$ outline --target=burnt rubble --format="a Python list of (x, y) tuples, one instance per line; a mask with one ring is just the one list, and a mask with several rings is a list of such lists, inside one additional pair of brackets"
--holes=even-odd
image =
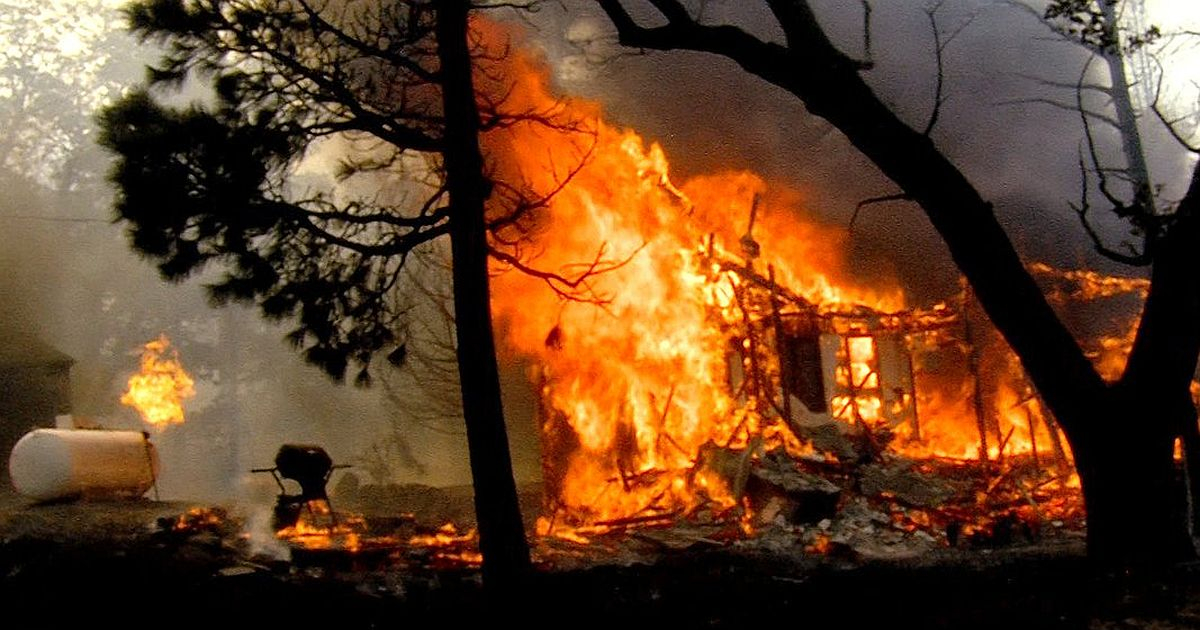
[(750, 472), (745, 491), (750, 507), (760, 522), (771, 522), (777, 519), (790, 524), (812, 524), (835, 516), (842, 493), (841, 488), (820, 476), (801, 471), (782, 450), (775, 450), (767, 454)]
[[(587, 545), (550, 538), (536, 539), (537, 570), (520, 605), (526, 625), (569, 622), (577, 626), (749, 627), (793, 619), (850, 627), (1007, 628), (1185, 628), (1200, 618), (1200, 575), (1188, 570), (1140, 583), (1088, 577), (1081, 536), (1070, 527), (1051, 528), (1034, 545), (1018, 542), (1004, 547), (951, 547), (909, 527), (897, 514), (919, 520), (918, 509), (843, 492), (835, 516), (805, 525), (762, 524), (751, 537), (728, 524), (680, 521), (671, 526), (633, 528), (594, 537)], [(287, 561), (253, 556), (244, 534), (246, 517), (238, 509), (155, 502), (85, 503), (45, 506), (10, 500), (0, 505), (0, 603), (5, 606), (9, 627), (62, 627), (79, 611), (87, 611), (92, 624), (120, 623), (122, 627), (219, 627), (259, 621), (289, 628), (363, 628), (409, 624), (451, 626), (489, 619), (480, 587), (478, 567), (459, 565), (430, 566), (402, 554), (383, 562), (317, 562), (310, 556)], [(392, 532), (415, 524), (367, 519), (370, 526)], [(439, 494), (457, 497), (460, 491), (441, 489)]]

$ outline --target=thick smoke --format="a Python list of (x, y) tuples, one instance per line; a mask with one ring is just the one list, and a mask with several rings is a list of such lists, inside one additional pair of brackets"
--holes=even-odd
[[(543, 10), (534, 37), (553, 65), (562, 91), (601, 100), (610, 118), (663, 145), (678, 181), (692, 175), (726, 169), (751, 169), (774, 181), (797, 187), (807, 195), (807, 211), (818, 221), (848, 227), (859, 201), (900, 192), (831, 126), (807, 113), (797, 98), (745, 72), (734, 63), (713, 55), (680, 52), (635, 54), (617, 47), (610, 24), (588, 3), (568, 3), (566, 11)], [(993, 205), (1022, 257), (1064, 268), (1090, 268), (1137, 276), (1145, 271), (1122, 266), (1097, 255), (1070, 205), (1080, 201), (1079, 153), (1084, 136), (1079, 113), (1038, 102), (1043, 98), (1073, 104), (1073, 91), (1046, 86), (1045, 81), (1074, 85), (1088, 57), (1083, 49), (1055, 36), (1030, 13), (1004, 2), (963, 0), (943, 3), (935, 18), (943, 40), (954, 34), (943, 50), (945, 99), (931, 137)], [(854, 273), (867, 282), (898, 280), (914, 305), (927, 305), (953, 295), (959, 290), (958, 274), (946, 248), (919, 208), (904, 201), (862, 207), (853, 225), (849, 244)], [(923, 129), (934, 107), (937, 71), (933, 31), (923, 3), (873, 2), (870, 58), (875, 67), (864, 74), (879, 96), (913, 127)], [(1165, 184), (1164, 199), (1179, 199), (1188, 180), (1191, 158), (1148, 119), (1144, 125), (1155, 181)], [(812, 2), (831, 39), (850, 56), (865, 58), (861, 3), (836, 0)], [(739, 2), (705, 2), (706, 19), (713, 23), (735, 23), (762, 37), (783, 41), (766, 14)], [(1112, 244), (1124, 237), (1123, 226), (1105, 215), (1093, 176), (1091, 195), (1101, 229)], [(1117, 139), (1099, 132), (1101, 155), (1118, 167)], [(626, 4), (644, 17), (654, 14), (640, 2)], [(1089, 78), (1103, 82), (1102, 68), (1096, 63)], [(1164, 23), (1163, 30), (1178, 30), (1185, 25)], [(1076, 332), (1084, 337), (1097, 332), (1083, 327)]]
[[(326, 448), (337, 463), (355, 464), (364, 479), (421, 481), (442, 486), (467, 482), (465, 447), (453, 440), (429, 439), (418, 430), (410, 433), (412, 460), (367, 466), (373, 447), (390, 436), (398, 410), (379, 387), (367, 390), (333, 383), (282, 341), (286, 328), (266, 323), (254, 310), (238, 305), (216, 310), (207, 303), (200, 276), (177, 285), (162, 282), (151, 264), (131, 252), (121, 226), (111, 223), (112, 190), (103, 182), (110, 159), (91, 143), (95, 135), (91, 106), (139, 81), (154, 52), (123, 36), (74, 38), (79, 46), (63, 48), (64, 34), (80, 18), (55, 15), (55, 11), (109, 12), (98, 3), (38, 8), (34, 3), (3, 19), (14, 20), (41, 14), (37, 25), (5, 24), (3, 33), (22, 33), (20, 43), (37, 47), (47, 61), (40, 70), (10, 63), (0, 70), (0, 118), (9, 129), (48, 130), (44, 133), (9, 133), (0, 142), (8, 157), (46, 155), (40, 146), (68, 134), (70, 154), (61, 160), (6, 162), (0, 172), (0, 329), (12, 345), (25, 336), (38, 338), (73, 358), (71, 410), (74, 415), (111, 428), (142, 429), (137, 413), (118, 403), (129, 376), (137, 370), (141, 345), (165, 332), (196, 383), (197, 396), (185, 404), (187, 423), (151, 434), (163, 461), (159, 490), (163, 499), (230, 499), (249, 494), (269, 498), (276, 490), (268, 476), (248, 474), (250, 467), (271, 467), (277, 448), (284, 443), (318, 443)], [(55, 98), (21, 98), (25, 86), (52, 86)], [(55, 68), (56, 77), (44, 77), (45, 68)]]

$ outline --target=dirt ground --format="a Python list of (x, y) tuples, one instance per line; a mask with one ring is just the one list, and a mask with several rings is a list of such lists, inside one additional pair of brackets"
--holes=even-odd
[(567, 562), (543, 549), (535, 576), (502, 611), (481, 596), (478, 571), (458, 566), (436, 568), (419, 562), (359, 559), (348, 563), (301, 557), (286, 561), (254, 556), (234, 525), (221, 523), (178, 531), (170, 525), (195, 505), (183, 502), (83, 502), (37, 506), (7, 491), (0, 493), (0, 607), (4, 628), (75, 628), (81, 620), (96, 628), (294, 628), (457, 627), (467, 624), (494, 624), (505, 614), (515, 615), (519, 627), (676, 628), (798, 627), (829, 624), (838, 628), (1007, 628), (1171, 629), (1200, 627), (1200, 566), (1187, 565), (1157, 576), (1094, 576), (1088, 572), (1079, 536), (1063, 535), (996, 549), (935, 549), (921, 555), (879, 559), (834, 552), (821, 555), (776, 544), (668, 545), (634, 558), (605, 552)]

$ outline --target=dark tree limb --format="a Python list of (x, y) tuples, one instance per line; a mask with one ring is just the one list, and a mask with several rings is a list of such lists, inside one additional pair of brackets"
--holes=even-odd
[(860, 201), (856, 206), (852, 214), (848, 224), (848, 229), (853, 229), (858, 216), (863, 208), (869, 205), (879, 204), (900, 201), (912, 201), (911, 197), (904, 193), (895, 193), (897, 194), (884, 195), (870, 198)]
[(458, 365), (479, 528), (479, 546), (484, 558), (482, 577), (496, 604), (518, 610), (515, 599), (526, 596), (525, 582), (531, 569), (529, 550), (520, 514), (500, 394), (499, 379), (489, 298), (488, 249), (484, 207), (490, 188), (483, 175), (484, 165), (479, 146), (479, 116), (472, 77), (472, 63), (468, 40), (469, 0), (446, 0), (439, 3), (436, 35), (441, 70), (445, 75), (442, 92), (446, 120), (445, 183), (456, 212), (450, 220)]
[(998, 102), (999, 105), (1015, 105), (1038, 104), (1046, 105), (1074, 113), (1078, 113), (1089, 118), (1107, 125), (1114, 129), (1119, 129), (1119, 124), (1116, 119), (1099, 113), (1086, 110), (1082, 112), (1075, 106), (1063, 103), (1052, 98), (1040, 97), (1030, 97), (1032, 98), (1009, 99)]
[(870, 0), (861, 0), (863, 19), (863, 59), (862, 61), (864, 69), (870, 69), (874, 64), (872, 45), (871, 27), (872, 25), (871, 19), (873, 9)]
[(1079, 169), (1081, 177), (1080, 189), (1081, 193), (1079, 204), (1068, 204), (1076, 213), (1086, 234), (1092, 242), (1095, 250), (1102, 255), (1112, 260), (1133, 266), (1144, 266), (1152, 263), (1152, 258), (1144, 252), (1120, 252), (1109, 247), (1093, 224), (1089, 217), (1091, 208), (1088, 198), (1088, 191), (1090, 183), (1088, 175), (1089, 169), (1085, 161), (1083, 152), (1081, 147), (1079, 159)]
[(1155, 56), (1154, 60), (1159, 69), (1156, 88), (1154, 92), (1154, 99), (1149, 107), (1161, 124), (1178, 144), (1193, 153), (1200, 153), (1200, 144), (1196, 144), (1184, 137), (1177, 127), (1178, 123), (1185, 118), (1168, 119), (1160, 106), (1159, 101), (1162, 91), (1162, 82), (1164, 73), (1160, 61)]

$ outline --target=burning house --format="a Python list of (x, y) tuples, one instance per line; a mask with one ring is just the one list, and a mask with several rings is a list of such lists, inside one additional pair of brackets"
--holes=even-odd
[[(866, 446), (870, 449), (876, 432), (904, 430), (911, 439), (921, 439), (913, 351), (939, 344), (930, 343), (937, 333), (951, 330), (959, 324), (957, 313), (943, 306), (927, 311), (880, 312), (865, 306), (826, 309), (777, 284), (773, 266), (766, 267), (765, 275), (753, 266), (760, 249), (749, 233), (742, 238), (743, 259), (719, 256), (711, 239), (705, 247), (704, 262), (714, 271), (713, 282), (729, 281), (728, 290), (743, 318), (732, 323), (728, 363), (729, 385), (738, 400), (779, 418), (799, 437), (807, 437), (812, 427), (843, 425), (858, 428)], [(740, 282), (721, 277), (722, 273), (733, 274)]]
[[(578, 393), (581, 375), (538, 366), (548, 502), (539, 532), (578, 540), (579, 534), (691, 518), (749, 518), (764, 507), (747, 482), (751, 475), (772, 479), (770, 492), (795, 493), (807, 507), (789, 506), (796, 518), (816, 520), (835, 513), (839, 488), (820, 479), (794, 482), (779, 479), (811, 469), (846, 476), (887, 498), (896, 496), (895, 484), (926, 483), (920, 479), (863, 481), (890, 461), (926, 462), (918, 467), (940, 476), (977, 478), (987, 494), (996, 491), (1007, 474), (1019, 479), (1010, 490), (1033, 508), (1031, 520), (1081, 512), (1069, 451), (1059, 431), (1003, 342), (979, 332), (965, 288), (952, 305), (941, 303), (929, 308), (886, 309), (853, 302), (817, 303), (781, 282), (774, 263), (760, 261), (763, 251), (749, 231), (739, 239), (740, 256), (731, 253), (710, 233), (690, 257), (689, 287), (704, 306), (699, 325), (716, 338), (709, 347), (713, 380), (707, 393), (721, 406), (694, 410), (714, 412), (698, 424), (673, 423), (671, 415), (689, 410), (676, 396), (688, 386), (689, 373), (681, 372), (661, 396), (647, 391), (645, 408), (626, 398), (617, 409), (609, 441), (590, 453), (588, 428), (555, 401), (566, 385)], [(1145, 281), (1064, 272), (1039, 264), (1031, 267), (1045, 282), (1074, 287), (1055, 298), (1089, 301), (1144, 291)], [(955, 506), (943, 495), (945, 513), (912, 526), (940, 528), (956, 539), (964, 522), (988, 521), (987, 508)], [(1120, 337), (1098, 340), (1097, 361), (1122, 363), (1128, 346)], [(567, 343), (560, 320), (543, 342), (551, 354), (562, 353)], [(1009, 500), (1001, 523), (1016, 522), (1018, 511)], [(1046, 491), (1035, 500), (1029, 490)], [(751, 471), (772, 466), (777, 472)], [(575, 413), (589, 411), (577, 403)]]
[[(791, 461), (828, 461), (856, 465), (879, 461), (889, 454), (915, 458), (975, 459), (985, 463), (1023, 452), (1037, 460), (1039, 447), (1064, 470), (1069, 456), (1056, 429), (1022, 379), (1002, 384), (981, 372), (981, 355), (973, 345), (966, 308), (939, 304), (927, 309), (883, 310), (860, 304), (817, 304), (778, 282), (774, 264), (757, 264), (761, 249), (748, 233), (740, 239), (741, 257), (724, 250), (710, 233), (694, 260), (706, 272), (694, 287), (706, 305), (705, 321), (721, 339), (718, 390), (728, 405), (712, 431), (680, 469), (645, 469), (641, 457), (685, 452), (668, 419), (678, 387), (673, 384), (664, 395), (658, 423), (617, 425), (609, 450), (597, 457), (612, 468), (612, 476), (591, 487), (593, 501), (571, 504), (579, 452), (585, 446), (572, 419), (544, 398), (540, 411), (546, 444), (547, 516), (541, 521), (542, 533), (554, 533), (556, 517), (590, 529), (674, 520), (706, 509), (717, 515), (738, 507), (753, 510), (745, 495), (747, 469), (768, 451), (784, 452)], [(1021, 409), (1024, 433), (1014, 441), (1015, 419), (1004, 423), (993, 409), (1000, 389), (1025, 388), (1025, 398), (1012, 405)], [(543, 395), (551, 400), (563, 377), (542, 366), (538, 374)], [(947, 374), (969, 403), (948, 408), (944, 400)], [(563, 349), (562, 330), (556, 325), (544, 343), (554, 351)], [(614, 512), (593, 511), (606, 494), (619, 495)], [(655, 438), (651, 447), (638, 452), (647, 432)]]
[[(539, 532), (561, 534), (691, 518), (731, 518), (753, 512), (744, 493), (747, 471), (770, 459), (800, 471), (832, 465), (858, 488), (864, 465), (898, 459), (921, 468), (952, 467), (951, 477), (977, 471), (985, 495), (1005, 486), (1026, 509), (1038, 511), (1043, 500), (1078, 511), (1077, 481), (1069, 474), (1070, 451), (1011, 354), (973, 306), (967, 290), (927, 309), (908, 304), (897, 282), (875, 281), (869, 287), (849, 273), (845, 230), (813, 218), (803, 193), (744, 170), (698, 175), (676, 184), (662, 148), (600, 119), (594, 105), (554, 98), (538, 65), (515, 54), (503, 69), (517, 79), (507, 105), (574, 123), (517, 123), (487, 135), (484, 146), (496, 159), (498, 179), (525, 182), (529, 197), (547, 201), (521, 233), (526, 264), (547, 274), (502, 273), (494, 281), (493, 303), (507, 350), (528, 362), (538, 397), (546, 504)], [(1028, 468), (1028, 482), (1012, 483), (1012, 466)], [(1045, 269), (1067, 282), (1092, 282)], [(1065, 493), (1059, 497), (1037, 495), (1052, 487)]]
[[(538, 532), (549, 535), (688, 519), (751, 523), (760, 507), (748, 496), (749, 478), (772, 466), (775, 479), (815, 472), (840, 482), (802, 482), (831, 497), (844, 488), (887, 498), (903, 494), (880, 465), (899, 458), (912, 468), (980, 471), (979, 484), (960, 493), (971, 501), (1007, 492), (997, 505), (1050, 512), (1046, 505), (1079, 506), (1067, 468), (1069, 457), (1057, 430), (1001, 344), (985, 344), (965, 293), (928, 309), (911, 305), (896, 281), (861, 282), (849, 272), (846, 231), (817, 218), (803, 192), (747, 171), (727, 171), (674, 180), (662, 147), (604, 121), (596, 104), (553, 96), (544, 67), (516, 50), (480, 79), (484, 89), (495, 88), (513, 112), (536, 112), (490, 130), (482, 139), (499, 190), (492, 203), (541, 200), (496, 236), (494, 246), (537, 273), (499, 273), (491, 286), (504, 351), (531, 365), (537, 394), (546, 503)], [(333, 465), (324, 455), (302, 476), (300, 495), (280, 494), (278, 535), (320, 548), (340, 533), (344, 548), (360, 549), (356, 521), (335, 517), (323, 489)], [(148, 344), (143, 388), (132, 388), (121, 401), (138, 407), (147, 423), (160, 427), (180, 422), (179, 400), (193, 394), (191, 379), (159, 378), (164, 341)], [(947, 522), (903, 512), (904, 523), (946, 529)], [(995, 474), (1005, 457), (1030, 471), (1028, 475)], [(139, 390), (172, 393), (138, 399)], [(1048, 487), (1067, 493), (1046, 502)], [(909, 493), (906, 509), (921, 503)], [(942, 500), (935, 509), (955, 507)]]

